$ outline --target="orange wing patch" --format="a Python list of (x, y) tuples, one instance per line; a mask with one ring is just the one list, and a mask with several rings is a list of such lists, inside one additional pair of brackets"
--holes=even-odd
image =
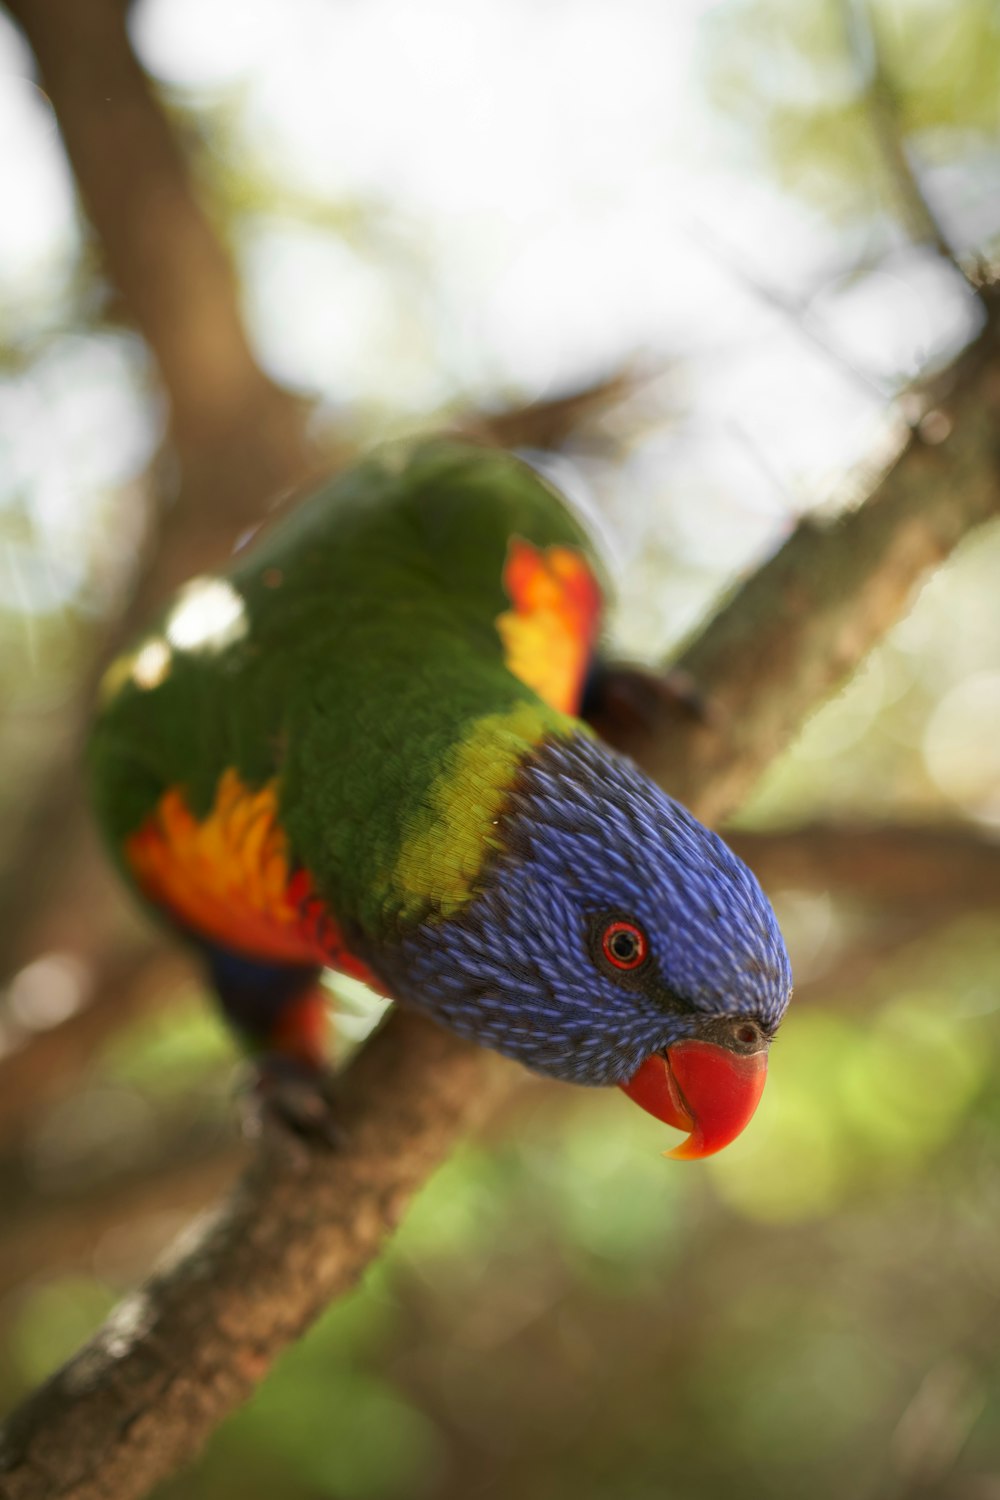
[(128, 863), (142, 891), (193, 932), (253, 958), (293, 964), (314, 963), (334, 967), (369, 982), (375, 981), (365, 966), (349, 954), (339, 930), (316, 893), (305, 869), (291, 869), (287, 840), (277, 820), (276, 782), (251, 790), (231, 767), (220, 776), (213, 808), (202, 822), (194, 818), (180, 789), (170, 788), (124, 847)]
[(509, 544), (502, 582), (514, 608), (499, 615), (496, 622), (509, 670), (556, 710), (574, 714), (580, 705), (586, 671), (597, 639), (602, 602), (600, 587), (584, 556), (572, 548), (555, 545), (542, 550), (516, 536)]

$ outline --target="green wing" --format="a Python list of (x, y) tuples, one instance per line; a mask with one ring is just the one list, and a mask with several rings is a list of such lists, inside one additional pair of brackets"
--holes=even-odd
[[(118, 858), (142, 886), (134, 849), (171, 797), (204, 832), (202, 860), (216, 858), (221, 887), (247, 865), (246, 846), (221, 833), (220, 795), (237, 784), (250, 798), (272, 788), (289, 882), (303, 869), (337, 923), (374, 933), (419, 914), (425, 903), (443, 908), (469, 890), (495, 808), (520, 752), (541, 734), (567, 730), (597, 629), (600, 601), (597, 564), (585, 534), (550, 485), (507, 453), (437, 440), (406, 452), (388, 450), (320, 489), (245, 552), (224, 577), (196, 580), (179, 595), (153, 630), (108, 672), (106, 702), (94, 731), (91, 756), (97, 810)], [(170, 890), (193, 884), (182, 855), (168, 850), (177, 867)], [(176, 907), (176, 898), (145, 880), (147, 895)]]

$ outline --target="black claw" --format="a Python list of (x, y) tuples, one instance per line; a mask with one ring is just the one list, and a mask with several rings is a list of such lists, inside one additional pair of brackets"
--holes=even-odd
[(343, 1143), (344, 1131), (337, 1117), (337, 1100), (335, 1083), (330, 1072), (283, 1054), (269, 1053), (256, 1060), (252, 1078), (244, 1096), (243, 1121), (245, 1134), (258, 1138), (269, 1125), (278, 1124), (306, 1141), (336, 1148)]

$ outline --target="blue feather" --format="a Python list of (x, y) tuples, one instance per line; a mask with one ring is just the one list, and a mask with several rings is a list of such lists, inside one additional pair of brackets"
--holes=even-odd
[[(474, 897), (457, 916), (426, 921), (381, 959), (380, 967), (397, 997), (425, 1009), (452, 1029), (544, 1073), (569, 1081), (598, 1085), (626, 1081), (647, 1057), (685, 1038), (702, 1035), (723, 1017), (747, 1017), (770, 1038), (786, 1009), (792, 985), (788, 956), (773, 912), (755, 877), (721, 840), (641, 773), (633, 763), (585, 734), (544, 741), (522, 762)], [(613, 973), (595, 957), (595, 931), (622, 916), (643, 927), (651, 950), (640, 977)]]

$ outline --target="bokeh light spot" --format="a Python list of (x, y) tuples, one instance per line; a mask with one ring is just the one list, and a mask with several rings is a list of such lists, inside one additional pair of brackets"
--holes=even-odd
[(242, 639), (250, 628), (244, 602), (233, 586), (224, 579), (201, 577), (193, 580), (182, 590), (167, 621), (166, 636), (171, 645), (180, 650), (218, 651)]

